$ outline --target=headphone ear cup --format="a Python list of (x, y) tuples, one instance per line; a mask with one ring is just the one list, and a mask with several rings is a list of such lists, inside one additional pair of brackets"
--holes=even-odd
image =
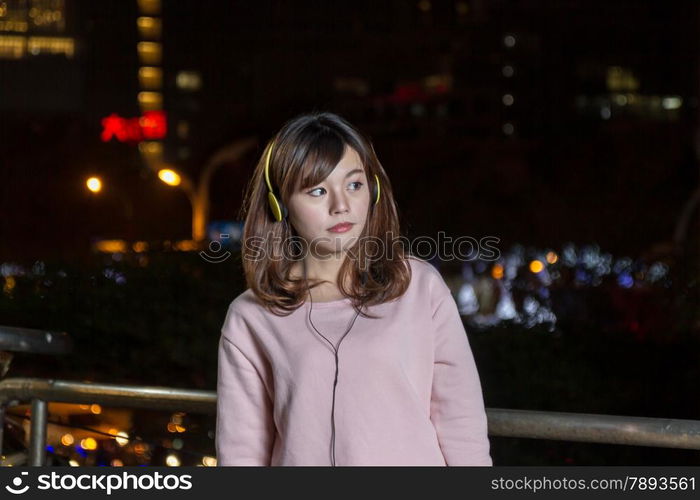
[(268, 202), (274, 217), (276, 221), (280, 221), (287, 216), (283, 214), (283, 211), (286, 212), (286, 208), (282, 206), (278, 201), (275, 196), (272, 192), (268, 192)]

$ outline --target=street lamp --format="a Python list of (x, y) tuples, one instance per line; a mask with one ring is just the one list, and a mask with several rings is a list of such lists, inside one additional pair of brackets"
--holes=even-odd
[(157, 171), (159, 179), (170, 186), (180, 187), (186, 194), (192, 205), (192, 239), (197, 242), (203, 241), (206, 236), (206, 228), (208, 221), (210, 208), (209, 189), (211, 178), (216, 170), (224, 163), (237, 160), (241, 157), (250, 149), (258, 144), (258, 139), (253, 137), (237, 140), (221, 149), (211, 157), (200, 175), (197, 185), (185, 174), (176, 170), (167, 164), (161, 164)]
[(176, 171), (169, 169), (161, 169), (158, 173), (158, 177), (165, 183), (171, 186), (177, 186), (181, 184), (181, 177)]
[(100, 178), (98, 177), (91, 177), (86, 180), (86, 185), (89, 190), (94, 193), (98, 193), (101, 191), (102, 187), (102, 182)]

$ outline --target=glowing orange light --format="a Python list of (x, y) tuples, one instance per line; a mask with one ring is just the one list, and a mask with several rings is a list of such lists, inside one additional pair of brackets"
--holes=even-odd
[(538, 273), (542, 271), (544, 269), (544, 265), (541, 261), (537, 260), (533, 260), (532, 262), (531, 260), (529, 267), (530, 271), (534, 273)]
[(495, 279), (502, 279), (504, 274), (504, 270), (503, 266), (499, 264), (495, 264), (492, 269), (492, 277)]
[(100, 192), (102, 188), (102, 184), (101, 180), (97, 177), (91, 177), (86, 180), (86, 185), (89, 190), (94, 193), (96, 193)]
[(162, 169), (158, 171), (158, 176), (162, 181), (171, 186), (177, 186), (181, 183), (181, 178), (179, 174), (173, 170), (169, 169)]
[(553, 264), (557, 262), (558, 261), (558, 257), (556, 253), (552, 251), (551, 251), (546, 254), (546, 259), (549, 264)]
[(95, 439), (91, 437), (89, 437), (81, 440), (80, 444), (83, 449), (88, 450), (95, 450), (97, 447), (97, 443)]

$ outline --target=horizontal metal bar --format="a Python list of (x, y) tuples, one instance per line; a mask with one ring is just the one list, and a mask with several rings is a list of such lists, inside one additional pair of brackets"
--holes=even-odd
[(679, 419), (554, 412), (487, 408), (489, 434), (495, 436), (558, 440), (672, 448), (678, 448), (700, 450), (700, 421)]
[[(700, 421), (663, 418), (537, 411), (494, 408), (486, 408), (489, 435), (493, 436), (617, 444), (700, 450)], [(49, 402), (94, 403), (118, 407), (187, 411), (206, 414), (216, 414), (216, 392), (153, 386), (134, 386), (29, 378), (11, 378), (0, 381), (0, 403), (8, 404), (15, 400), (26, 401), (36, 397)]]
[(37, 353), (57, 355), (64, 354), (71, 352), (73, 348), (73, 342), (66, 332), (53, 331), (12, 327), (0, 325), (0, 350), (19, 352)]
[(99, 403), (107, 406), (184, 411), (208, 414), (214, 414), (216, 410), (216, 391), (193, 390), (154, 386), (136, 386), (116, 384), (108, 384), (32, 378), (9, 378), (0, 381), (0, 402), (9, 402), (13, 400), (27, 401), (33, 398), (38, 398), (50, 402), (61, 402), (85, 404), (90, 403)]

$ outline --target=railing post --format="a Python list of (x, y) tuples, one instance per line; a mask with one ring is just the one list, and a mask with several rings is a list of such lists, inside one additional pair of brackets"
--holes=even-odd
[(2, 452), (4, 436), (4, 432), (5, 414), (6, 405), (4, 403), (0, 403), (0, 460), (2, 459), (1, 457), (3, 456)]
[(33, 398), (31, 402), (30, 444), (29, 449), (29, 466), (44, 466), (46, 463), (46, 450), (45, 452), (47, 433), (47, 402), (37, 398)]

